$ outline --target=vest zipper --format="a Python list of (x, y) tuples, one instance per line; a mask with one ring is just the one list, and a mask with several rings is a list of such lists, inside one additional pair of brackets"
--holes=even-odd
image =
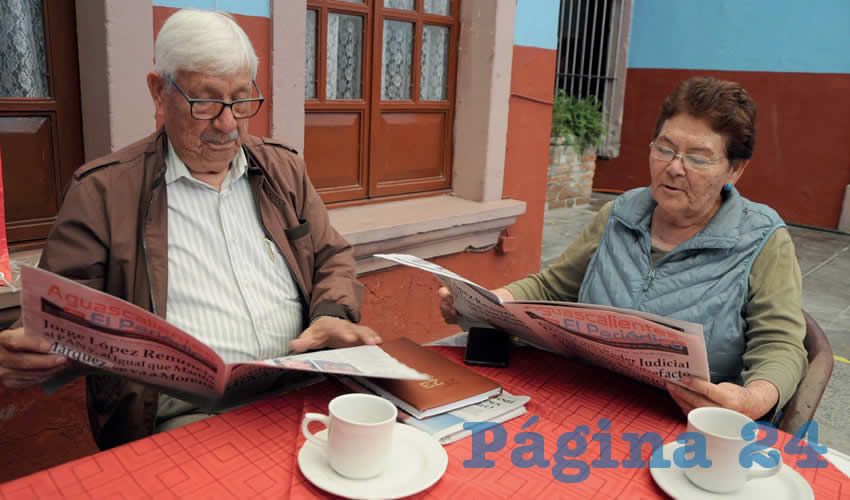
[(644, 280), (639, 298), (634, 302), (633, 308), (636, 309), (642, 304), (645, 297), (648, 289), (651, 285), (656, 273), (656, 268), (653, 264), (649, 270), (649, 271)]
[(646, 292), (651, 284), (654, 278), (656, 270), (655, 266), (651, 267), (647, 276), (644, 283), (642, 290), (644, 292)]

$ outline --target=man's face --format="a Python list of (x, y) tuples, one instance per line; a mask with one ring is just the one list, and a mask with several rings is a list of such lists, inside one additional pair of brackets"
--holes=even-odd
[[(235, 119), (230, 108), (226, 106), (219, 116), (212, 120), (199, 120), (192, 117), (189, 103), (177, 89), (154, 73), (149, 79), (149, 84), (156, 108), (157, 117), (164, 122), (169, 140), (180, 158), (192, 173), (205, 175), (221, 173), (227, 170), (230, 162), (237, 154), (242, 143), (242, 138), (247, 132), (249, 119)], [(251, 74), (247, 71), (224, 75), (195, 72), (178, 71), (176, 81), (188, 97), (198, 99), (214, 99), (226, 101), (251, 98), (253, 88)]]

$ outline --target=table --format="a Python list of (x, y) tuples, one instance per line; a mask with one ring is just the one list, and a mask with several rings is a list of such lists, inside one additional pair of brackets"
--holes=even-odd
[[(557, 437), (582, 425), (588, 426), (591, 434), (599, 432), (598, 422), (603, 416), (611, 420), (612, 457), (620, 462), (628, 456), (629, 446), (621, 437), (624, 432), (657, 432), (666, 444), (686, 428), (685, 419), (665, 392), (595, 367), (531, 348), (515, 349), (509, 369), (474, 368), (501, 383), (509, 393), (531, 395), (527, 415), (505, 424), (509, 443), (503, 450), (485, 456), (494, 462), (493, 468), (464, 468), (462, 461), (472, 459), (472, 440), (468, 438), (446, 446), (450, 461), (443, 479), (416, 498), (665, 498), (646, 468), (591, 468), (589, 478), (571, 485), (553, 479), (553, 455), (557, 450)], [(328, 380), (295, 392), (275, 397), (196, 423), (65, 464), (0, 485), (1, 499), (64, 497), (79, 498), (323, 498), (327, 495), (307, 482), (297, 467), (296, 455), (304, 440), (300, 432), (300, 421), (305, 412), (326, 412), (329, 399), (348, 390), (335, 381)], [(850, 499), (850, 480), (831, 464), (823, 469), (796, 468), (796, 457), (784, 456), (785, 463), (795, 467), (812, 486), (817, 499)], [(510, 462), (515, 436), (524, 431), (538, 432), (544, 439), (544, 455), (549, 461), (548, 468), (518, 468)], [(599, 457), (599, 445), (588, 436), (588, 448), (578, 459), (588, 463)], [(432, 349), (460, 363), (464, 352), (458, 347), (438, 346)], [(651, 447), (644, 445), (641, 457), (648, 461)], [(790, 437), (782, 432), (778, 446), (783, 447)], [(572, 475), (574, 468), (563, 471)]]

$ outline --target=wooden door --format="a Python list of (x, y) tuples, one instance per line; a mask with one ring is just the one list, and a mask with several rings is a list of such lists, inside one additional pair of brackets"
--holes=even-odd
[(37, 247), (43, 243), (56, 217), (64, 191), (74, 171), (83, 161), (81, 114), (76, 32), (75, 6), (72, 0), (9, 0), (6, 4), (8, 9), (0, 19), (0, 148), (2, 155), (7, 231), (10, 246), (14, 248)]
[(448, 191), (451, 186), (451, 172), (455, 82), (459, 33), (459, 0), (308, 0), (306, 21), (305, 138), (304, 155), (311, 180), (325, 202), (331, 204), (365, 203), (371, 200), (428, 195)]

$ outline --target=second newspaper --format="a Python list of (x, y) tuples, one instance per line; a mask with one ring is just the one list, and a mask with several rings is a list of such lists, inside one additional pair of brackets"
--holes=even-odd
[(526, 301), (504, 301), (488, 290), (442, 267), (414, 256), (402, 254), (377, 254), (374, 256), (433, 273), (453, 294), (455, 309), (465, 318), (504, 330), (536, 347), (564, 355), (573, 355), (641, 381), (663, 388), (666, 382), (681, 383), (681, 377), (687, 375), (709, 380), (709, 370), (702, 325), (663, 317), (644, 312), (582, 303)]

